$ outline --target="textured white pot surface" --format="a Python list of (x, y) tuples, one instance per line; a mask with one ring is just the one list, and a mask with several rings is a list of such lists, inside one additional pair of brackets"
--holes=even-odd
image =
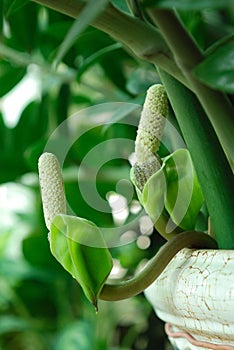
[[(205, 250), (183, 249), (173, 259), (166, 268), (161, 275), (145, 292), (147, 298), (153, 306), (158, 317), (171, 325), (170, 331), (175, 334), (173, 341), (179, 349), (230, 349), (234, 348), (234, 251), (228, 250)], [(196, 342), (206, 342), (215, 344), (219, 347), (207, 347), (202, 343), (202, 347), (195, 346), (191, 345), (186, 347), (186, 343), (190, 344), (190, 340), (186, 340), (186, 335), (191, 336)]]

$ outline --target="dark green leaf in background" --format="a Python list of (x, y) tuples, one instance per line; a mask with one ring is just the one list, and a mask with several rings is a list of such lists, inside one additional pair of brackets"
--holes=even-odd
[(158, 78), (156, 71), (149, 65), (147, 65), (143, 66), (143, 65), (133, 71), (129, 78), (127, 82), (127, 90), (132, 94), (136, 95), (143, 94), (145, 95), (145, 93), (149, 87), (157, 82), (159, 82), (159, 76)]
[(227, 6), (232, 3), (230, 2), (233, 0), (198, 0), (194, 1), (190, 0), (148, 0), (144, 1), (144, 5), (155, 6), (161, 8), (165, 8), (169, 9), (171, 8), (175, 8), (183, 10), (200, 10), (208, 8), (223, 8)]
[(67, 327), (61, 330), (57, 337), (55, 347), (54, 349), (57, 350), (92, 350), (95, 348), (94, 341), (94, 335), (92, 327), (92, 325), (87, 322), (83, 321), (76, 321), (72, 323)]
[(24, 152), (30, 144), (31, 145), (38, 140), (43, 136), (47, 126), (48, 121), (46, 111), (43, 115), (43, 105), (37, 101), (33, 101), (28, 105), (26, 107), (22, 113), (18, 123), (13, 130), (14, 136), (15, 148), (17, 152)]
[(0, 38), (2, 37), (3, 29), (3, 22), (4, 10), (3, 1), (1, 1), (0, 4)]
[[(29, 236), (25, 238), (22, 244), (22, 251), (27, 262), (31, 264), (34, 268), (44, 269), (48, 271), (50, 278), (52, 277), (52, 273), (50, 276), (49, 270), (51, 269), (54, 271), (56, 266), (58, 265), (51, 255), (49, 247), (49, 243), (47, 237), (47, 236), (40, 234), (41, 235), (35, 234)], [(37, 247), (37, 249), (34, 248)]]
[(26, 73), (26, 69), (24, 68), (14, 66), (9, 63), (5, 61), (1, 61), (0, 64), (0, 77), (1, 81), (0, 86), (0, 97), (2, 97), (6, 94), (14, 87), (19, 83)]
[(195, 72), (196, 76), (203, 82), (208, 85), (216, 89), (230, 93), (234, 93), (234, 40), (226, 45), (218, 47), (215, 51), (208, 55), (206, 59), (196, 67)]
[(51, 276), (49, 272), (41, 269), (40, 270), (33, 267), (25, 261), (23, 260), (16, 261), (8, 259), (1, 259), (0, 262), (0, 275), (6, 279), (10, 281), (14, 281), (14, 282), (27, 278), (35, 278), (41, 280), (47, 280), (51, 278)]
[(100, 13), (104, 10), (103, 9), (108, 2), (107, 0), (100, 0), (98, 1), (90, 0), (85, 7), (81, 14), (78, 18), (74, 23), (68, 33), (61, 45), (57, 54), (54, 62), (55, 66), (57, 66), (64, 56), (74, 43), (75, 41), (78, 37), (83, 31), (98, 15)]
[(2, 151), (4, 150), (5, 146), (5, 140), (6, 132), (6, 128), (1, 112), (0, 115), (0, 147)]
[[(114, 51), (119, 49), (123, 46), (119, 43), (115, 43), (113, 44), (108, 46), (101, 49), (88, 57), (79, 68), (77, 78), (80, 80), (81, 77), (84, 72), (91, 66), (100, 61), (101, 58), (108, 53), (110, 53), (114, 54)], [(111, 61), (110, 64), (112, 63)]]
[(6, 14), (7, 17), (14, 13), (14, 12), (18, 10), (29, 2), (31, 0), (14, 0), (12, 1), (7, 1), (6, 4), (7, 2), (7, 7), (5, 8)]
[(23, 7), (11, 14), (7, 20), (11, 29), (9, 42), (9, 46), (17, 50), (21, 51), (25, 51), (31, 53), (37, 45), (37, 40), (38, 30), (37, 26), (38, 22), (37, 11), (37, 7), (31, 1)]
[(30, 325), (29, 324), (25, 319), (14, 316), (0, 316), (0, 334), (8, 333), (9, 332), (24, 331), (28, 329)]

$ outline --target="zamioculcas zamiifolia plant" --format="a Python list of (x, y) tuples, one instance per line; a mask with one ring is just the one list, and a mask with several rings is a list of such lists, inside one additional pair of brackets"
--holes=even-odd
[[(137, 57), (155, 65), (161, 80), (164, 86), (181, 132), (187, 146), (193, 163), (198, 177), (212, 226), (219, 248), (224, 249), (234, 249), (234, 219), (233, 215), (234, 207), (234, 187), (233, 170), (234, 166), (233, 145), (234, 124), (233, 119), (234, 109), (231, 100), (227, 94), (234, 92), (230, 77), (225, 67), (232, 64), (232, 36), (223, 37), (205, 52), (201, 49), (184, 24), (182, 14), (176, 10), (196, 10), (200, 11), (204, 9), (204, 2), (177, 1), (157, 0), (127, 1), (118, 1), (110, 2), (102, 0), (95, 4), (95, 9), (91, 2), (71, 1), (65, 3), (61, 0), (34, 0), (40, 3), (74, 18), (79, 18), (69, 32), (55, 58), (55, 66), (57, 66), (82, 30), (89, 24), (109, 35), (129, 49)], [(230, 6), (230, 0), (214, 3), (213, 1), (207, 0), (206, 5), (216, 9)], [(173, 205), (173, 200), (169, 197), (167, 201)], [(177, 223), (176, 212), (172, 220)], [(167, 227), (168, 234), (174, 230)]]
[[(204, 200), (198, 180), (188, 151), (184, 149), (179, 150), (161, 160), (157, 153), (163, 133), (167, 111), (167, 98), (165, 90), (161, 84), (150, 86), (142, 112), (135, 145), (136, 160), (131, 172), (132, 181), (135, 185), (139, 199), (160, 233), (169, 240), (157, 254), (148, 263), (140, 273), (131, 279), (115, 284), (107, 284), (106, 281), (112, 269), (112, 259), (103, 239), (101, 230), (90, 221), (77, 217), (67, 215), (65, 211), (65, 197), (60, 167), (57, 158), (51, 153), (43, 153), (39, 160), (39, 175), (45, 220), (49, 231), (50, 248), (53, 255), (72, 276), (79, 282), (88, 298), (97, 309), (97, 302), (99, 298), (105, 300), (119, 300), (133, 296), (144, 290), (156, 279), (179, 250), (185, 247), (200, 247), (213, 248), (217, 247), (216, 242), (211, 237), (204, 233), (194, 231), (196, 218)], [(187, 195), (189, 194), (189, 203), (184, 208), (182, 203), (187, 203)], [(178, 203), (177, 198), (178, 189), (180, 193)]]
[[(99, 299), (111, 301), (129, 298), (143, 291), (159, 317), (170, 325), (167, 329), (170, 337), (189, 334), (189, 342), (211, 342), (208, 347), (217, 349), (216, 345), (234, 346), (233, 333), (233, 318), (234, 190), (234, 29), (234, 0), (2, 0), (0, 4), (0, 183), (10, 187), (14, 181), (37, 198), (38, 188), (33, 177), (37, 171), (37, 161), (39, 157), (39, 176), (44, 215), (49, 242), (45, 241), (40, 211), (36, 203), (30, 207), (36, 216), (16, 214), (29, 227), (21, 235), (15, 221), (5, 218), (5, 199), (1, 197), (0, 207), (4, 209), (0, 245), (0, 312), (0, 349), (15, 350), (31, 346), (51, 348), (51, 336), (56, 349), (64, 348), (59, 335), (63, 338), (63, 320), (68, 320), (69, 336), (73, 336), (73, 321), (84, 322), (86, 328), (94, 330), (102, 321), (101, 313), (90, 321), (86, 299), (73, 297), (79, 283), (89, 301), (97, 308)], [(36, 88), (18, 99), (11, 93), (17, 85), (20, 90), (28, 76), (36, 79)], [(135, 302), (141, 303), (145, 321), (148, 315), (141, 296), (127, 303), (126, 313)], [(132, 327), (129, 334), (116, 347), (132, 348)], [(119, 323), (114, 317), (104, 317), (109, 329), (118, 327)], [(40, 284), (46, 287), (34, 294), (24, 286)], [(117, 212), (115, 198), (124, 203), (123, 218)], [(118, 259), (125, 278), (118, 278), (115, 267)], [(89, 340), (90, 348), (94, 348), (92, 335), (82, 331)], [(104, 309), (111, 307), (120, 314), (120, 307), (106, 303)], [(146, 250), (141, 249), (141, 239), (151, 244)], [(48, 333), (48, 345), (43, 343), (41, 332)], [(143, 219), (150, 221), (150, 230), (146, 232)], [(6, 124), (15, 114), (15, 126)], [(17, 245), (11, 237), (17, 230)], [(102, 347), (108, 348), (111, 331), (110, 335)], [(143, 256), (150, 259), (147, 264), (143, 264)], [(22, 103), (22, 110), (18, 112), (18, 102)], [(67, 272), (76, 279), (65, 278)], [(8, 116), (8, 105), (14, 109)], [(60, 268), (50, 252), (66, 271)], [(5, 194), (5, 189), (0, 188), (0, 195)], [(35, 242), (41, 247), (34, 251)], [(13, 258), (16, 249), (22, 250)], [(102, 340), (96, 338), (99, 347)], [(8, 220), (12, 226), (8, 229)]]

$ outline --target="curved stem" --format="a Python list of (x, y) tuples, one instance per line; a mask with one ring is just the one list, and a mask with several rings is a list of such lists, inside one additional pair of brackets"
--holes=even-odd
[(178, 236), (182, 231), (182, 229), (174, 224), (171, 219), (165, 208), (164, 208), (160, 216), (156, 222), (154, 224), (155, 229), (159, 232), (161, 236), (167, 240), (169, 240), (175, 236), (179, 237)]
[(155, 281), (155, 280), (162, 272), (175, 255), (179, 251), (184, 248), (209, 248), (213, 249), (217, 248), (216, 242), (209, 236), (201, 232), (189, 231), (180, 234), (169, 240), (159, 251), (146, 265), (140, 273), (135, 277), (129, 280), (113, 285), (109, 284), (105, 284), (99, 296), (99, 299), (110, 301), (115, 301), (125, 299), (133, 296), (138, 294), (147, 288), (151, 284)]

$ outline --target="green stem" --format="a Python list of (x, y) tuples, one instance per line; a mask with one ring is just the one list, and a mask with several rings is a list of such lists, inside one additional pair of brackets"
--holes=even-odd
[(234, 181), (234, 177), (228, 162), (222, 149), (215, 133), (200, 104), (194, 94), (176, 80), (161, 70), (159, 70), (161, 80), (165, 87), (172, 106), (186, 143), (191, 154), (202, 188), (206, 201), (209, 213), (219, 247), (223, 249), (234, 249)]
[(164, 209), (161, 214), (157, 221), (154, 224), (155, 229), (159, 232), (161, 236), (167, 240), (169, 240), (175, 236), (176, 236), (182, 232), (182, 229), (178, 226), (175, 225), (171, 220), (169, 215), (164, 208)]
[(167, 242), (152, 259), (148, 262), (140, 273), (135, 277), (129, 280), (121, 282), (113, 285), (109, 284), (105, 284), (100, 294), (99, 299), (110, 301), (115, 301), (125, 299), (133, 296), (138, 294), (146, 289), (150, 285), (154, 282), (156, 278), (160, 275), (168, 264), (172, 259), (181, 249), (186, 248), (210, 248), (214, 249), (217, 248), (216, 242), (212, 238), (206, 234), (199, 232), (191, 231), (193, 232), (184, 232), (174, 237)]
[[(158, 30), (151, 25), (144, 22), (138, 18), (131, 16), (120, 11), (110, 4), (105, 9), (92, 23), (93, 26), (108, 34), (115, 39), (125, 45), (129, 49), (139, 58), (157, 65), (175, 77), (180, 81), (187, 85), (187, 81), (176, 64), (169, 48)], [(35, 2), (53, 9), (72, 17), (77, 18), (84, 8), (84, 3), (79, 1), (69, 0), (32, 0)]]
[(217, 134), (225, 152), (231, 164), (234, 165), (233, 139), (234, 131), (234, 124), (233, 119), (234, 113), (234, 109), (226, 95), (221, 92), (212, 89), (198, 81), (193, 74), (193, 70), (203, 59), (203, 55), (200, 50), (179, 19), (174, 12), (167, 10), (151, 9), (149, 12), (152, 19), (159, 28), (167, 43), (174, 55), (176, 63), (181, 69), (191, 88), (195, 93), (204, 109), (214, 128)]

